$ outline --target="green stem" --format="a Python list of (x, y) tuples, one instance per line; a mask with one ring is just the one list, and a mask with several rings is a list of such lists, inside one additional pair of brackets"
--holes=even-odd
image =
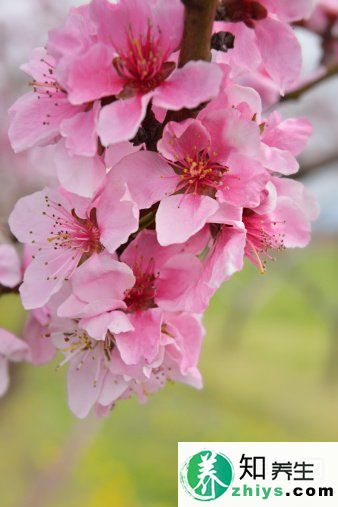
[(155, 220), (156, 213), (155, 211), (151, 211), (145, 215), (140, 219), (139, 226), (139, 231), (140, 231), (148, 227), (153, 224)]

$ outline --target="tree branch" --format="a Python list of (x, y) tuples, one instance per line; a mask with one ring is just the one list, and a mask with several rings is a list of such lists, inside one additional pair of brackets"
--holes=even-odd
[(17, 294), (19, 293), (19, 285), (13, 288), (10, 288), (0, 284), (0, 297), (3, 295), (8, 294), (12, 294), (10, 293)]
[[(195, 60), (211, 61), (211, 43), (212, 29), (215, 18), (217, 8), (219, 4), (219, 0), (181, 0), (185, 7), (184, 31), (181, 46), (178, 66), (181, 67), (190, 61)], [(189, 118), (194, 118), (204, 106), (202, 105), (195, 109), (183, 109), (179, 111), (168, 111), (163, 124), (158, 127), (148, 149), (156, 149), (157, 142), (161, 137), (165, 126), (168, 122), (173, 121), (179, 122)]]
[(218, 0), (182, 0), (185, 6), (185, 17), (184, 30), (179, 61), (179, 66), (181, 67), (191, 60), (201, 60), (210, 61), (211, 57), (211, 42), (212, 28), (215, 17), (218, 4)]
[(281, 98), (281, 102), (285, 102), (291, 100), (296, 100), (319, 84), (336, 75), (338, 75), (338, 63), (335, 64), (328, 67), (326, 73), (319, 77), (305, 84), (299, 88), (295, 90), (288, 93)]
[(295, 179), (299, 179), (309, 174), (311, 174), (324, 169), (330, 164), (337, 163), (338, 161), (338, 153), (335, 153), (328, 156), (321, 158), (323, 159), (316, 160), (312, 163), (301, 167), (298, 173), (297, 173), (291, 176)]

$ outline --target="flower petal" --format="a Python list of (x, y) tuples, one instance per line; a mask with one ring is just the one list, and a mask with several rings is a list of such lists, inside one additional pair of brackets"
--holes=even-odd
[(180, 194), (163, 199), (160, 204), (156, 217), (156, 227), (159, 243), (163, 246), (179, 243), (183, 243), (195, 234), (201, 230), (208, 220), (217, 210), (219, 206), (216, 200), (206, 196), (191, 194), (184, 195)]
[(157, 153), (148, 151), (141, 151), (124, 157), (109, 173), (108, 179), (115, 179), (116, 176), (126, 182), (132, 199), (140, 209), (147, 209), (167, 195), (169, 195), (174, 191), (179, 180), (170, 166)]
[(183, 67), (174, 71), (171, 76), (160, 85), (154, 92), (153, 102), (155, 106), (177, 111), (183, 108), (193, 109), (202, 103), (210, 100), (219, 93), (223, 75), (221, 70), (217, 64), (200, 61), (190, 61)]
[(117, 100), (111, 104), (102, 108), (99, 118), (97, 130), (103, 145), (107, 146), (129, 140), (133, 138), (136, 135), (140, 125), (145, 116), (148, 104), (152, 97), (152, 93), (147, 94), (142, 96), (138, 95), (129, 99), (121, 100)]

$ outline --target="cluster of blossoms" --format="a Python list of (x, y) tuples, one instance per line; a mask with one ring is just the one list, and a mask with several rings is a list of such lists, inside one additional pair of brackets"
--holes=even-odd
[[(142, 401), (171, 381), (180, 381), (200, 389), (203, 383), (197, 366), (203, 338), (202, 316), (217, 288), (243, 267), (245, 257), (263, 273), (277, 251), (309, 243), (311, 223), (317, 216), (316, 202), (302, 184), (288, 177), (300, 168), (295, 157), (302, 151), (312, 130), (307, 119), (283, 119), (276, 110), (265, 118), (260, 89), (269, 86), (282, 93), (299, 80), (302, 52), (289, 22), (309, 17), (312, 1), (238, 0), (220, 3), (212, 37), (212, 61), (199, 60), (180, 65), (179, 53), (184, 27), (184, 6), (180, 0), (122, 0), (114, 4), (106, 0), (95, 0), (71, 11), (64, 27), (50, 32), (46, 48), (37, 48), (23, 70), (31, 76), (31, 90), (10, 108), (10, 140), (16, 153), (35, 146), (49, 146), (51, 162), (60, 184), (19, 199), (8, 221), (13, 234), (24, 246), (23, 281), (19, 288), (24, 308), (30, 310), (22, 341), (3, 330), (0, 335), (0, 352), (4, 365), (9, 360), (25, 359), (37, 365), (52, 360), (57, 350), (65, 356), (60, 365), (68, 364), (68, 397), (71, 410), (79, 417), (85, 417), (93, 407), (100, 416), (108, 413), (117, 401), (135, 395)], [(21, 269), (5, 245), (0, 252), (0, 283), (13, 287), (20, 283)], [(183, 109), (191, 112), (180, 122), (175, 114)]]

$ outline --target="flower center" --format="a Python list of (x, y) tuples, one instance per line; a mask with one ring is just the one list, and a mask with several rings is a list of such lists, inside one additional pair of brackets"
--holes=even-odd
[(178, 161), (171, 165), (173, 165), (180, 176), (181, 180), (178, 185), (177, 190), (184, 190), (184, 194), (189, 193), (209, 195), (214, 196), (216, 191), (223, 183), (222, 181), (224, 173), (228, 171), (228, 168), (210, 160), (209, 156), (206, 150), (201, 151), (203, 152), (198, 153), (193, 157), (189, 155), (185, 157), (183, 161)]
[[(57, 108), (60, 104), (59, 100), (63, 99), (67, 96), (65, 90), (63, 90), (54, 77), (55, 67), (45, 59), (41, 59), (40, 62), (45, 64), (46, 70), (42, 75), (41, 81), (34, 80), (28, 84), (33, 87), (33, 90), (36, 95), (38, 100), (47, 100), (49, 99), (54, 101), (54, 107)], [(54, 114), (47, 112), (42, 122), (42, 125), (47, 127), (53, 119)], [(57, 109), (54, 110), (57, 112)]]
[(284, 250), (284, 234), (277, 232), (276, 227), (280, 224), (277, 222), (272, 222), (268, 216), (258, 214), (248, 209), (244, 209), (243, 214), (243, 220), (247, 233), (247, 243), (245, 251), (246, 255), (254, 264), (258, 266), (261, 272), (264, 273), (266, 269), (267, 260), (275, 261), (275, 258), (269, 254), (269, 250)]
[(80, 218), (73, 209), (70, 213), (60, 203), (56, 203), (50, 200), (48, 196), (45, 196), (45, 200), (48, 210), (42, 213), (52, 219), (52, 225), (50, 235), (46, 240), (51, 244), (55, 250), (62, 249), (67, 249), (80, 250), (84, 253), (90, 254), (101, 251), (102, 247), (100, 243), (100, 232), (96, 218), (96, 210), (94, 207), (86, 218)]
[(118, 74), (125, 82), (125, 86), (120, 98), (126, 98), (138, 92), (147, 93), (155, 88), (171, 74), (175, 67), (175, 63), (166, 61), (170, 54), (162, 50), (160, 30), (156, 35), (151, 24), (149, 22), (147, 32), (144, 37), (140, 36), (136, 37), (134, 36), (131, 28), (128, 29), (127, 36), (127, 47), (118, 51), (119, 56), (114, 59), (114, 66)]
[(153, 272), (155, 271), (154, 260), (152, 257), (144, 270), (143, 267), (143, 258), (141, 257), (136, 263), (133, 270), (136, 280), (134, 286), (126, 292), (124, 300), (130, 312), (145, 310), (156, 306), (154, 299), (156, 295), (156, 283), (157, 275)]
[(57, 95), (66, 95), (66, 92), (63, 90), (54, 77), (55, 67), (45, 59), (41, 59), (40, 62), (46, 65), (46, 71), (42, 75), (41, 81), (34, 80), (28, 84), (33, 87), (33, 91), (38, 95), (38, 99), (45, 98), (51, 98)]
[(108, 332), (104, 342), (93, 340), (84, 329), (74, 329), (73, 331), (62, 333), (65, 346), (59, 349), (65, 354), (64, 360), (57, 366), (57, 370), (77, 357), (80, 359), (75, 370), (79, 371), (91, 361), (95, 361), (97, 357), (97, 347), (99, 347), (99, 352), (101, 356), (97, 362), (96, 371), (93, 383), (93, 387), (96, 388), (99, 381), (102, 364), (102, 359), (111, 360), (111, 353), (114, 347), (114, 341), (112, 335), (108, 334)]

